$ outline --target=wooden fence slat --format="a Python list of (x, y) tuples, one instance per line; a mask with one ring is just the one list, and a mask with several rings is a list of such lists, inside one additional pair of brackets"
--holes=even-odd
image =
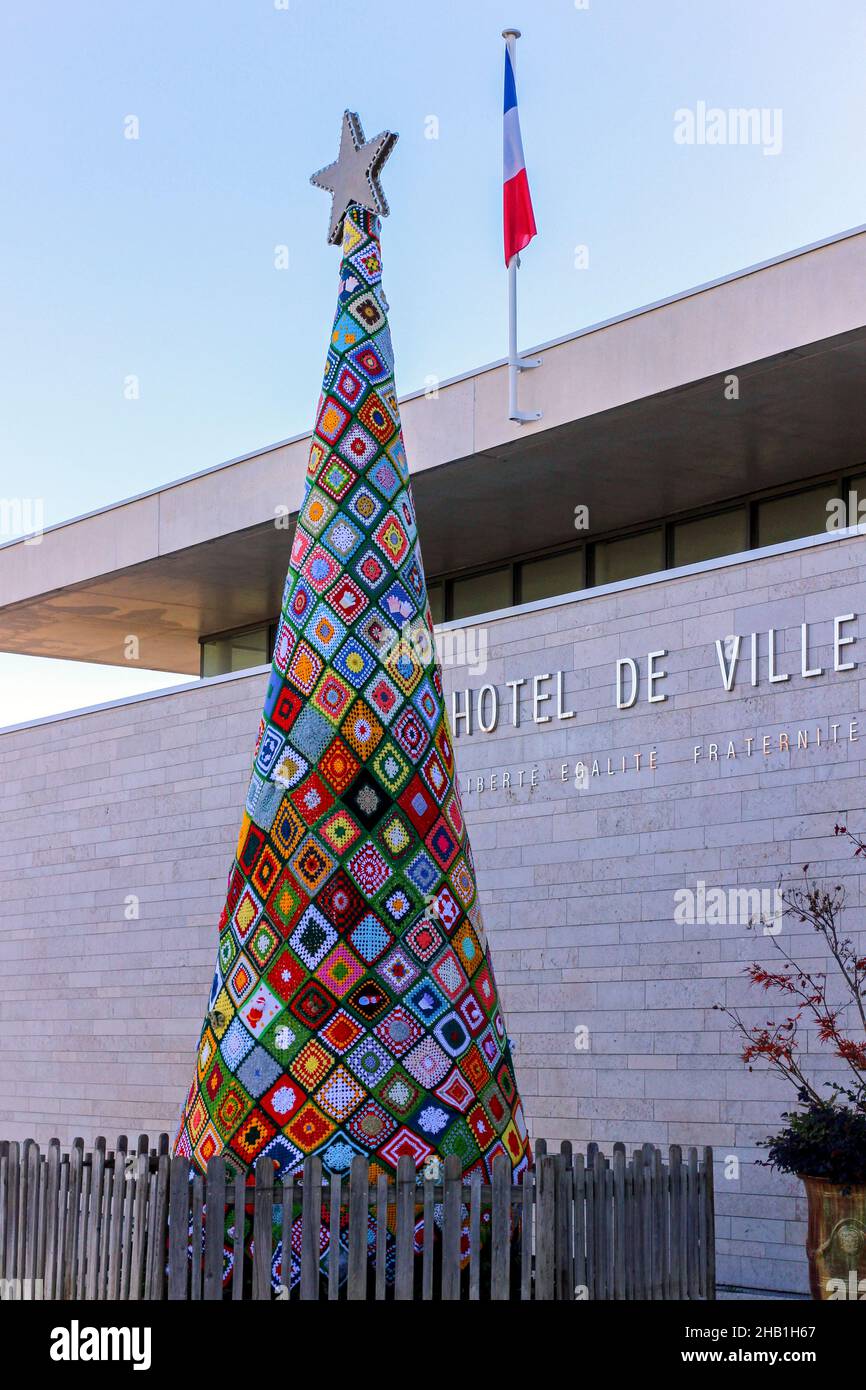
[(7, 1213), (9, 1198), (9, 1141), (0, 1141), (0, 1278), (6, 1278), (6, 1249)]
[(388, 1196), (388, 1179), (386, 1174), (380, 1174), (377, 1179), (376, 1190), (376, 1235), (375, 1258), (375, 1301), (384, 1301), (387, 1287), (386, 1272)]
[(48, 1174), (46, 1153), (40, 1153), (38, 1181), (39, 1185), (38, 1231), (35, 1261), (35, 1277), (37, 1285), (34, 1291), (34, 1296), (44, 1300), (44, 1280), (45, 1258), (47, 1243), (47, 1182)]
[(32, 1301), (36, 1296), (37, 1259), (39, 1238), (39, 1217), (41, 1158), (39, 1146), (34, 1141), (27, 1151), (27, 1160), (26, 1219), (23, 1225), (23, 1245), (21, 1262), (23, 1282), (21, 1291), (23, 1298)]
[(30, 1155), (33, 1144), (32, 1139), (26, 1139), (21, 1146), (19, 1169), (19, 1189), (16, 1252), (16, 1277), (22, 1280), (25, 1276), (25, 1252), (29, 1212), (28, 1207), (28, 1197), (30, 1182)]
[(369, 1193), (369, 1169), (367, 1159), (360, 1153), (353, 1157), (350, 1173), (349, 1191), (348, 1258), (348, 1275), (347, 1298), (354, 1301), (365, 1299), (367, 1290), (368, 1213)]
[(653, 1197), (652, 1206), (652, 1238), (653, 1260), (652, 1295), (654, 1300), (661, 1300), (664, 1296), (664, 1241), (663, 1237), (665, 1212), (664, 1201), (664, 1189), (665, 1185), (661, 1151), (655, 1146), (652, 1151), (651, 1173)]
[(17, 1276), (18, 1232), (18, 1219), (20, 1188), (19, 1168), (20, 1164), (20, 1147), (16, 1141), (10, 1141), (8, 1147), (6, 1162), (6, 1190), (5, 1255), (4, 1278), (13, 1279)]
[(133, 1234), (135, 1199), (137, 1184), (135, 1172), (135, 1159), (129, 1157), (128, 1162), (123, 1202), (123, 1216), (122, 1220), (123, 1238), (121, 1253), (121, 1271), (118, 1295), (120, 1301), (129, 1301), (133, 1262)]
[(688, 1270), (688, 1299), (696, 1299), (700, 1297), (699, 1266), (698, 1189), (698, 1166), (697, 1149), (690, 1146), (687, 1181), (688, 1185), (687, 1218)]
[[(172, 1180), (171, 1160), (167, 1153), (158, 1153), (156, 1172), (151, 1174), (150, 1183), (147, 1222), (148, 1253), (147, 1257), (145, 1299), (162, 1300), (166, 1285), (166, 1269), (169, 1259), (169, 1205)], [(188, 1234), (188, 1218), (181, 1231), (175, 1231), (175, 1241), (183, 1240), (184, 1262), (186, 1257)], [(189, 1162), (181, 1157), (181, 1161), (184, 1165), (185, 1179), (188, 1189)], [(188, 1190), (184, 1190), (184, 1196), (188, 1204)]]
[(9, 1141), (3, 1141), (0, 1145), (0, 1278), (6, 1278), (6, 1266), (7, 1262), (6, 1249), (9, 1196)]
[(416, 1184), (415, 1163), (407, 1153), (398, 1157), (396, 1180), (396, 1247), (395, 1300), (400, 1301), (412, 1301), (414, 1292), (414, 1274), (415, 1270), (414, 1239)]
[(257, 1301), (270, 1301), (272, 1292), (271, 1285), (271, 1266), (273, 1231), (273, 1201), (274, 1171), (272, 1159), (263, 1155), (256, 1161), (253, 1224), (253, 1245), (252, 1298)]
[(522, 1208), (521, 1235), (521, 1286), (520, 1295), (522, 1301), (532, 1301), (532, 1272), (533, 1246), (534, 1172), (530, 1167), (522, 1175), (521, 1186)]
[(79, 1232), (83, 1164), (83, 1139), (75, 1138), (70, 1153), (67, 1219), (65, 1237), (63, 1295), (64, 1300), (71, 1300), (76, 1294), (76, 1274), (78, 1254)]
[(561, 1149), (556, 1158), (555, 1235), (556, 1267), (556, 1300), (561, 1301), (572, 1301), (574, 1297), (573, 1288), (573, 1262), (572, 1239), (573, 1205), (571, 1199), (571, 1150)]
[(588, 1147), (584, 1163), (584, 1211), (585, 1233), (585, 1283), (588, 1299), (593, 1300), (596, 1296), (596, 1247), (595, 1226), (596, 1222), (595, 1211), (596, 1201), (594, 1168), (590, 1158), (590, 1145)]
[(140, 1147), (135, 1160), (134, 1176), (131, 1185), (133, 1198), (132, 1203), (131, 1245), (128, 1263), (129, 1276), (127, 1281), (124, 1274), (126, 1289), (124, 1297), (130, 1301), (137, 1301), (143, 1296), (146, 1250), (146, 1223), (150, 1181), (148, 1152), (141, 1152)]
[(572, 1187), (574, 1239), (574, 1257), (573, 1280), (576, 1297), (583, 1301), (588, 1295), (586, 1250), (587, 1230), (585, 1159), (583, 1154), (579, 1153), (574, 1158)]
[(70, 1169), (69, 1154), (61, 1156), (58, 1197), (58, 1225), (57, 1230), (54, 1285), (52, 1298), (59, 1301), (64, 1297), (66, 1236), (68, 1214)]
[(202, 1301), (203, 1250), (204, 1234), (204, 1180), (200, 1172), (195, 1172), (193, 1176), (192, 1189), (192, 1219), (190, 1285), (190, 1297), (192, 1301)]
[(76, 1254), (75, 1297), (81, 1301), (85, 1296), (86, 1288), (86, 1272), (90, 1215), (90, 1196), (92, 1181), (92, 1164), (85, 1161), (82, 1170), (81, 1194), (79, 1208), (79, 1220), (76, 1243)]
[[(168, 1300), (173, 1301), (186, 1301), (188, 1296), (190, 1209), (190, 1166), (188, 1158), (178, 1155), (170, 1159), (166, 1153), (161, 1153), (159, 1160), (160, 1176), (165, 1170), (167, 1178), (167, 1193), (162, 1186), (162, 1203), (167, 1201), (168, 1215)], [(164, 1225), (162, 1219), (162, 1204), (158, 1200), (157, 1215), (158, 1242), (154, 1270), (159, 1270), (159, 1277), (153, 1279), (153, 1297), (161, 1297), (165, 1256)]]
[(703, 1163), (703, 1209), (702, 1238), (704, 1245), (703, 1267), (705, 1272), (704, 1297), (710, 1301), (716, 1300), (715, 1244), (714, 1201), (714, 1159), (712, 1147), (705, 1147)]
[(673, 1143), (669, 1148), (670, 1223), (670, 1282), (669, 1297), (674, 1300), (681, 1300), (684, 1294), (682, 1275), (683, 1236), (682, 1227), (682, 1193), (681, 1189), (682, 1177), (681, 1148)]
[(608, 1295), (607, 1285), (609, 1264), (608, 1251), (609, 1217), (607, 1196), (606, 1161), (604, 1154), (596, 1147), (594, 1158), (594, 1178), (595, 1254), (596, 1288), (594, 1296), (598, 1299), (607, 1299)]
[(643, 1154), (641, 1149), (634, 1149), (631, 1160), (632, 1206), (632, 1236), (633, 1296), (635, 1300), (642, 1301), (647, 1298), (644, 1263), (643, 1222), (644, 1192)]
[(482, 1173), (476, 1169), (470, 1176), (470, 1210), (469, 1229), (470, 1251), (469, 1276), (469, 1299), (477, 1302), (480, 1298), (482, 1193)]
[(205, 1200), (204, 1301), (218, 1301), (222, 1299), (223, 1290), (226, 1186), (226, 1172), (225, 1161), (222, 1156), (211, 1157), (207, 1165)]
[(653, 1197), (652, 1174), (652, 1147), (644, 1144), (642, 1154), (641, 1232), (642, 1252), (641, 1262), (644, 1280), (644, 1297), (648, 1300), (653, 1299), (653, 1276), (654, 1260), (653, 1237)]
[(616, 1144), (613, 1155), (613, 1232), (614, 1242), (613, 1265), (613, 1299), (624, 1300), (626, 1296), (625, 1278), (626, 1256), (625, 1210), (626, 1206), (626, 1164), (624, 1147)]
[(96, 1139), (91, 1156), (90, 1187), (88, 1204), (89, 1208), (86, 1251), (82, 1251), (87, 1267), (83, 1270), (84, 1294), (87, 1299), (92, 1301), (97, 1298), (99, 1271), (99, 1258), (102, 1230), (101, 1226), (104, 1178), (105, 1172), (105, 1138), (100, 1136)]
[(328, 1301), (339, 1300), (341, 1251), (340, 1238), (343, 1182), (341, 1173), (330, 1173), (329, 1238), (328, 1269)]
[(110, 1253), (111, 1231), (111, 1223), (113, 1211), (113, 1200), (114, 1168), (107, 1165), (103, 1175), (103, 1189), (101, 1205), (99, 1250), (96, 1296), (98, 1300), (103, 1301), (107, 1298), (107, 1283)]
[(503, 1153), (494, 1159), (492, 1167), (491, 1256), (491, 1301), (506, 1301), (509, 1297), (511, 1241), (511, 1194), (512, 1170), (508, 1159)]
[[(60, 1201), (60, 1171), (61, 1165), (59, 1140), (52, 1139), (49, 1146), (46, 1163), (45, 1212), (44, 1222), (45, 1248), (43, 1275), (43, 1297), (47, 1300), (53, 1300), (55, 1296), (55, 1285), (57, 1266), (57, 1236)], [(0, 1184), (0, 1208), (2, 1208), (2, 1184)], [(0, 1234), (0, 1250), (2, 1250), (2, 1234)]]
[(574, 1156), (571, 1142), (566, 1140), (561, 1144), (562, 1170), (557, 1200), (562, 1209), (561, 1222), (562, 1239), (564, 1243), (563, 1254), (563, 1284), (560, 1297), (569, 1301), (574, 1301), (574, 1212), (572, 1178), (574, 1162)]
[(456, 1154), (448, 1154), (446, 1158), (444, 1168), (443, 1220), (442, 1243), (441, 1297), (443, 1301), (457, 1301), (460, 1296), (460, 1254), (462, 1175), (460, 1160)]
[(245, 1263), (246, 1183), (246, 1173), (239, 1169), (235, 1175), (233, 1184), (234, 1222), (232, 1284), (232, 1301), (240, 1301), (243, 1297), (244, 1267)]
[(422, 1300), (432, 1300), (434, 1284), (434, 1255), (435, 1241), (434, 1218), (435, 1182), (433, 1178), (424, 1177), (423, 1186), (423, 1236), (424, 1240), (422, 1258)]
[(300, 1297), (304, 1300), (317, 1300), (319, 1295), (322, 1194), (322, 1160), (317, 1157), (307, 1157), (304, 1163), (302, 1191), (302, 1220)]
[(117, 1301), (120, 1296), (120, 1285), (121, 1281), (124, 1203), (126, 1188), (126, 1172), (128, 1141), (126, 1135), (119, 1135), (117, 1141), (114, 1156), (114, 1178), (112, 1192), (111, 1235), (108, 1262), (108, 1278), (106, 1290), (106, 1298), (111, 1301)]
[(535, 1249), (536, 1265), (535, 1298), (540, 1301), (552, 1301), (555, 1296), (555, 1167), (553, 1157), (543, 1154), (536, 1166), (536, 1210)]
[(288, 1174), (283, 1181), (283, 1208), (281, 1270), (281, 1279), (283, 1287), (291, 1292), (292, 1266), (292, 1242), (294, 1227), (294, 1217), (295, 1195), (297, 1185), (293, 1174)]
[(155, 1149), (148, 1154), (149, 1163), (147, 1185), (147, 1195), (145, 1215), (145, 1232), (144, 1237), (146, 1249), (144, 1264), (144, 1280), (143, 1291), (139, 1296), (148, 1302), (153, 1296), (153, 1280), (154, 1274), (153, 1265), (157, 1243), (156, 1236), (159, 1178), (159, 1171), (152, 1166), (157, 1162)]

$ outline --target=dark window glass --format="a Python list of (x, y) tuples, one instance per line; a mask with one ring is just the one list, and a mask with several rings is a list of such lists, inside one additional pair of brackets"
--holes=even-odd
[(658, 529), (615, 540), (596, 543), (595, 551), (595, 583), (600, 585), (619, 581), (662, 570), (665, 566), (663, 530)]
[(527, 603), (577, 591), (585, 586), (584, 550), (573, 551), (521, 564), (521, 601)]
[(673, 566), (681, 566), (736, 553), (745, 550), (748, 544), (747, 508), (742, 508), (675, 524), (673, 529), (674, 539)]

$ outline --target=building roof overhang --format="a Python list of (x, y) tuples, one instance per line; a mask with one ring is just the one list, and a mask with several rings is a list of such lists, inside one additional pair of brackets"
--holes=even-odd
[[(401, 404), (427, 574), (452, 572), (575, 541), (574, 508), (588, 506), (592, 535), (726, 500), (753, 491), (856, 468), (866, 457), (866, 228), (860, 228), (542, 346), (543, 367), (521, 378), (521, 405), (544, 413), (537, 424), (517, 425), (507, 419), (507, 366), (501, 361), (442, 384), (435, 395), (411, 394)], [(138, 637), (140, 667), (198, 674), (200, 636), (263, 621), (277, 613), (288, 559), (291, 515), (302, 497), (309, 438), (305, 434), (48, 529), (35, 544), (23, 539), (0, 546), (0, 650), (121, 665), (128, 636)], [(738, 378), (736, 395), (727, 387), (732, 373)]]

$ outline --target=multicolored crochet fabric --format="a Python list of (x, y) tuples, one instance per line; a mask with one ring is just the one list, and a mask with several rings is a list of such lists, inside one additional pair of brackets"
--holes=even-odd
[(489, 1177), (494, 1156), (504, 1152), (518, 1174), (529, 1162), (527, 1134), (477, 897), (475, 875), (459, 797), (393, 378), (393, 357), (381, 276), (378, 218), (352, 205), (345, 219), (338, 301), (310, 454), (305, 495), (295, 535), (248, 795), (220, 922), (218, 960), (192, 1082), (174, 1145), (200, 1169), (221, 1152), (235, 1170), (249, 1170), (262, 1153), (275, 1159), (279, 1176), (300, 1172), (306, 1155), (319, 1154), (327, 1171), (346, 1172), (355, 1153), (367, 1155), (377, 1171), (392, 1173), (402, 1153), (421, 1165), (434, 1156), (458, 1155), (466, 1173), (478, 1168)]

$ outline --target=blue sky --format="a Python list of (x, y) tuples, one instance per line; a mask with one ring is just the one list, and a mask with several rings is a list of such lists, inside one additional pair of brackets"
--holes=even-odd
[[(146, 0), (44, 7), (8, 0), (0, 16), (0, 173), (5, 205), (0, 227), (0, 497), (38, 496), (48, 525), (310, 428), (334, 297), (338, 253), (326, 246), (327, 198), (308, 183), (310, 173), (335, 157), (343, 107), (359, 110), (368, 136), (387, 125), (401, 136), (384, 178), (391, 209), (382, 244), (401, 392), (500, 357), (505, 343), (505, 272), (500, 258), (502, 27), (520, 26), (518, 85), (524, 143), (539, 232), (521, 271), (521, 346), (529, 346), (866, 221), (863, 148), (866, 96), (862, 75), (866, 10), (858, 0), (654, 0), (588, 0), (446, 0), (434, 8), (393, 0), (367, 6), (340, 0)], [(0, 655), (0, 724), (117, 695), (166, 678), (55, 663), (47, 684), (36, 661)], [(681, 145), (674, 140), (676, 110), (715, 105), (781, 110), (782, 152), (766, 156), (759, 145)], [(274, 267), (274, 247), (288, 246), (289, 269)], [(125, 399), (124, 381), (137, 376), (140, 399)], [(589, 268), (574, 268), (577, 246), (588, 247)], [(128, 116), (138, 118), (139, 139), (123, 137)]]

